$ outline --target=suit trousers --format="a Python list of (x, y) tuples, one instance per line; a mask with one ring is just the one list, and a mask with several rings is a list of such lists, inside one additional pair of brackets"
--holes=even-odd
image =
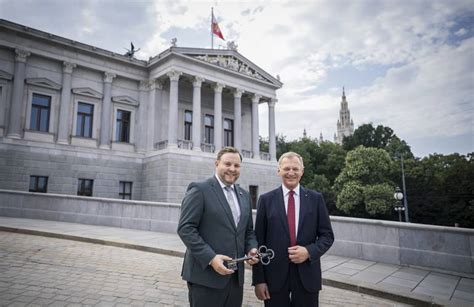
[(319, 291), (314, 292), (310, 292), (306, 291), (303, 285), (299, 276), (298, 269), (296, 264), (290, 263), (288, 277), (284, 285), (280, 291), (276, 292), (270, 292), (270, 299), (264, 301), (266, 307), (319, 307)]
[(188, 282), (188, 292), (190, 307), (207, 307), (211, 306), (220, 307), (241, 307), (243, 299), (243, 287), (239, 286), (238, 278), (238, 274), (236, 271), (231, 277), (227, 285), (222, 289), (211, 288), (197, 284), (195, 284)]

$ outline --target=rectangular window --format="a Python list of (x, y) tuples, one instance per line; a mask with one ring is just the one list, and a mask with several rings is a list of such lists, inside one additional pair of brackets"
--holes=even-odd
[(49, 96), (37, 94), (33, 94), (32, 101), (31, 115), (30, 122), (30, 129), (35, 131), (48, 132), (49, 130), (49, 125), (51, 102), (51, 97)]
[(131, 112), (122, 110), (117, 110), (116, 131), (116, 141), (129, 143), (130, 138), (130, 124)]
[(190, 111), (186, 110), (184, 116), (184, 140), (191, 140), (192, 132), (192, 111)]
[(91, 179), (79, 179), (78, 182), (78, 188), (77, 195), (84, 196), (92, 196), (93, 192), (93, 180)]
[(233, 120), (229, 119), (225, 118), (227, 119), (224, 119), (224, 146), (233, 146)]
[(205, 118), (205, 143), (210, 144), (214, 144), (214, 116), (212, 115), (207, 115), (206, 113)]
[(48, 177), (44, 176), (30, 176), (29, 188), (29, 192), (34, 192), (47, 193), (47, 191)]
[(122, 199), (126, 199), (131, 200), (132, 194), (132, 182), (120, 181), (119, 184), (119, 198)]
[(249, 188), (249, 192), (251, 201), (252, 209), (256, 209), (257, 208), (258, 190), (258, 186), (254, 185), (250, 185)]
[(92, 138), (92, 127), (93, 119), (94, 105), (80, 102), (78, 103), (77, 120), (77, 124), (76, 135), (82, 137)]

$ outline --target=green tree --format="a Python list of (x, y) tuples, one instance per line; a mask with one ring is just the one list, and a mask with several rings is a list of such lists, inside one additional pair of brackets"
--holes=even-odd
[(407, 201), (409, 209), (410, 221), (419, 223), (452, 226), (456, 223), (461, 227), (465, 227), (474, 228), (474, 164), (473, 157), (474, 153), (471, 153), (466, 156), (455, 153), (448, 155), (434, 154), (422, 159), (412, 160), (408, 160), (406, 164)]
[(393, 215), (392, 208), (393, 204), (392, 197), (393, 197), (394, 185), (390, 178), (390, 171), (392, 168), (392, 161), (389, 155), (384, 149), (370, 148), (360, 146), (355, 149), (347, 153), (345, 164), (343, 169), (335, 181), (334, 189), (337, 194), (336, 207), (348, 215), (359, 217), (370, 217), (387, 218)]
[(367, 147), (382, 148), (388, 151), (392, 157), (403, 154), (404, 158), (414, 158), (410, 148), (406, 142), (398, 137), (390, 127), (379, 125), (375, 127), (370, 123), (368, 124), (364, 124), (358, 127), (351, 136), (344, 137), (343, 142), (343, 148), (348, 151), (352, 150), (361, 145)]

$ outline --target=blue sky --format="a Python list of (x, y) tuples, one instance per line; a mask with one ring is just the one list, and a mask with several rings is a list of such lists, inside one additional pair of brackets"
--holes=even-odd
[[(0, 18), (5, 19), (118, 53), (124, 53), (131, 41), (141, 49), (137, 57), (145, 60), (169, 48), (171, 39), (176, 37), (178, 46), (210, 48), (210, 8), (213, 7), (222, 32), (228, 41), (235, 41), (240, 53), (274, 76), (279, 75), (284, 85), (277, 93), (276, 122), (277, 132), (286, 136), (289, 140), (301, 137), (305, 128), (310, 137), (318, 137), (321, 132), (324, 138), (332, 141), (339, 112), (342, 90), (344, 85), (351, 113), (356, 127), (365, 123), (392, 127), (397, 135), (408, 142), (416, 156), (425, 156), (434, 152), (446, 154), (456, 152), (464, 154), (474, 151), (474, 8), (472, 1), (416, 0), (384, 0), (360, 1), (340, 0), (314, 1), (171, 1), (53, 0), (0, 0)], [(260, 108), (260, 134), (266, 137), (268, 124), (266, 106)], [(216, 38), (214, 47), (223, 47), (227, 43)]]

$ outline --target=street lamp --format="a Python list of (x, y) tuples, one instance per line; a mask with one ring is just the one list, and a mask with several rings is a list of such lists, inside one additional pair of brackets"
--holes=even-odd
[(394, 210), (398, 212), (399, 219), (400, 223), (402, 220), (401, 215), (401, 211), (405, 211), (405, 208), (403, 204), (402, 203), (403, 198), (404, 200), (404, 196), (402, 192), (399, 187), (396, 187), (394, 195), (394, 198), (396, 201), (394, 205)]
[(407, 199), (405, 181), (404, 167), (403, 158), (403, 154), (400, 154), (401, 162), (402, 180), (403, 196), (403, 200), (405, 215), (405, 222), (409, 222), (408, 206)]

